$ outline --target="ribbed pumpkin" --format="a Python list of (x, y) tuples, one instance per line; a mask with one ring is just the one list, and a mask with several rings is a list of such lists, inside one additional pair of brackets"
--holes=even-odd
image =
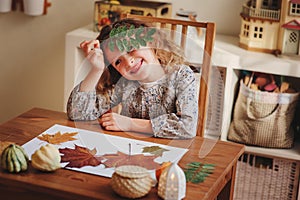
[(15, 144), (12, 144), (10, 145), (4, 149), (1, 155), (1, 164), (2, 168), (7, 170), (12, 173), (16, 173), (27, 170), (28, 166), (27, 161), (28, 163), (28, 157), (26, 153), (23, 148), (23, 147), (20, 146)]
[(54, 171), (60, 168), (61, 168), (60, 163), (61, 159), (59, 151), (55, 146), (51, 144), (48, 144), (41, 147), (32, 154), (31, 159), (32, 166), (36, 169), (43, 171)]

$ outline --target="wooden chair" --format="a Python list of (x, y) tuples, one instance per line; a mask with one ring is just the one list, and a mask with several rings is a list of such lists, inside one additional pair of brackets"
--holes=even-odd
[[(207, 115), (208, 101), (208, 87), (210, 74), (211, 64), (211, 59), (213, 50), (215, 34), (215, 24), (210, 22), (202, 22), (179, 20), (175, 19), (154, 17), (148, 16), (144, 16), (127, 14), (122, 16), (122, 18), (132, 18), (136, 19), (141, 20), (147, 23), (151, 23), (156, 25), (156, 27), (165, 28), (170, 28), (174, 32), (178, 30), (177, 28), (181, 26), (181, 34), (180, 45), (184, 50), (186, 47), (186, 37), (185, 37), (188, 33), (188, 29), (192, 27), (196, 28), (197, 32), (201, 29), (201, 33), (205, 34), (204, 39), (204, 48), (203, 55), (198, 55), (203, 58), (201, 66), (201, 74), (199, 92), (198, 114), (197, 135), (203, 137), (205, 129)], [(174, 34), (171, 34), (171, 39), (174, 39)]]

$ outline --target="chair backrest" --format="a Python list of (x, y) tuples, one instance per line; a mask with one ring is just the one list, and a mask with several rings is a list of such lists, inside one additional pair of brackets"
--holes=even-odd
[[(182, 28), (181, 29), (180, 40), (180, 45), (184, 50), (186, 47), (186, 42), (188, 30), (195, 27), (198, 33), (205, 34), (203, 42), (204, 42), (204, 48), (202, 52), (199, 51), (199, 55), (202, 59), (201, 68), (201, 74), (199, 92), (198, 110), (198, 114), (197, 135), (203, 137), (204, 135), (207, 115), (208, 101), (208, 87), (210, 74), (211, 64), (211, 59), (213, 50), (215, 35), (215, 23), (207, 22), (188, 21), (175, 19), (146, 16), (126, 14), (121, 17), (124, 18), (132, 18), (144, 21), (146, 23), (151, 23), (156, 25), (156, 27), (163, 28), (169, 28), (171, 29), (171, 39), (174, 39), (175, 35), (173, 33), (179, 31), (178, 27)], [(176, 38), (178, 35), (176, 33)]]

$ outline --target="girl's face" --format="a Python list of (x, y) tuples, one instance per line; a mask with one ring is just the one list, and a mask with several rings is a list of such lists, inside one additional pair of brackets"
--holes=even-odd
[(108, 47), (104, 52), (107, 59), (118, 72), (124, 77), (129, 80), (137, 80), (143, 82), (151, 82), (156, 80), (155, 72), (163, 70), (157, 58), (154, 53), (153, 49), (148, 47), (141, 47), (141, 48), (127, 52), (121, 52), (116, 48), (111, 52)]

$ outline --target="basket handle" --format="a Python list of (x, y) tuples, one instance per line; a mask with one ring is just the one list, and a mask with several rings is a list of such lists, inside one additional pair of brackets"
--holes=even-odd
[(246, 105), (247, 109), (246, 107), (247, 112), (247, 116), (251, 119), (256, 120), (266, 120), (274, 116), (279, 108), (280, 107), (278, 103), (271, 113), (263, 117), (255, 117), (251, 111), (250, 112), (250, 107), (252, 100), (248, 98), (247, 99), (247, 103)]

